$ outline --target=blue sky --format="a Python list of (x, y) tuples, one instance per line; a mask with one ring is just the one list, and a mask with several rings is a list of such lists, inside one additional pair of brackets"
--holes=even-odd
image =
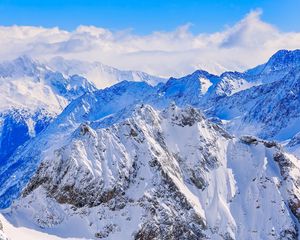
[(32, 0), (0, 0), (0, 25), (8, 26), (11, 25), (25, 25), (51, 27), (57, 26), (63, 29), (70, 30), (74, 29), (79, 25), (91, 25), (112, 29), (110, 30), (132, 29), (134, 33), (141, 34), (148, 34), (154, 31), (169, 31), (174, 29), (178, 26), (188, 23), (192, 24), (191, 31), (195, 33), (205, 32), (209, 33), (219, 31), (243, 18), (250, 11), (258, 8), (263, 11), (262, 20), (274, 25), (283, 31), (300, 31), (300, 19), (299, 15), (300, 7), (300, 0), (254, 0), (250, 1), (240, 0), (229, 1), (223, 0), (218, 1), (214, 0), (196, 1), (198, 0), (151, 0), (147, 1), (139, 0), (128, 0), (124, 1), (118, 0)]

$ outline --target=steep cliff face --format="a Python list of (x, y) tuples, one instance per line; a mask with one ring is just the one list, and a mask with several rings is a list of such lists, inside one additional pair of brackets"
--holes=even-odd
[(67, 141), (48, 152), (24, 190), (21, 199), (14, 203), (12, 209), (12, 216), (32, 216), (35, 223), (50, 232), (55, 228), (58, 235), (64, 236), (65, 230), (73, 224), (80, 224), (81, 228), (68, 234), (69, 237), (118, 239), (190, 239), (296, 239), (298, 235), (297, 221), (300, 194), (298, 188), (300, 173), (296, 158), (283, 152), (277, 144), (260, 140), (253, 137), (247, 136), (240, 139), (234, 138), (216, 125), (206, 120), (202, 114), (193, 108), (180, 109), (173, 104), (165, 110), (157, 110), (147, 105), (140, 105), (124, 119), (100, 120), (82, 124), (70, 134)]

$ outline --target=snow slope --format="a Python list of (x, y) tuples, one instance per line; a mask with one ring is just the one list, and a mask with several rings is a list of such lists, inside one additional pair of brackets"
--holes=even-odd
[(34, 240), (34, 239), (38, 240), (42, 239), (43, 240), (57, 240), (62, 239), (56, 236), (41, 232), (37, 230), (31, 229), (33, 228), (19, 227), (15, 226), (8, 221), (0, 214), (0, 221), (3, 223), (5, 235), (4, 234), (4, 233), (0, 231), (0, 240), (21, 240), (19, 239), (26, 240)]
[(0, 240), (8, 240), (8, 239), (4, 233), (3, 230), (3, 225), (1, 221), (0, 222)]

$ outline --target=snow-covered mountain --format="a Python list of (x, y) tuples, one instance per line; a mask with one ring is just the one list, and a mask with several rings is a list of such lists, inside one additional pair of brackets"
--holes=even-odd
[(274, 54), (268, 62), (255, 68), (242, 73), (234, 72), (226, 72), (218, 76), (212, 75), (204, 71), (197, 71), (190, 75), (177, 79), (172, 78), (164, 85), (159, 88), (159, 95), (175, 101), (177, 105), (184, 106), (191, 105), (201, 109), (208, 117), (217, 118), (219, 123), (223, 123), (223, 126), (230, 132), (236, 135), (253, 134), (266, 139), (273, 139), (281, 141), (287, 140), (291, 138), (300, 131), (300, 114), (299, 116), (300, 103), (299, 99), (300, 91), (299, 85), (300, 79), (300, 50), (291, 51), (281, 50)]
[(253, 81), (260, 82), (261, 84), (273, 82), (283, 78), (293, 69), (299, 69), (300, 65), (300, 50), (297, 49), (292, 51), (288, 50), (280, 50), (276, 53), (269, 59), (267, 63), (258, 66), (245, 72), (245, 76), (249, 81)]
[(299, 61), (300, 55), (300, 51), (280, 51), (273, 56), (265, 66), (264, 70), (260, 73), (252, 76), (252, 81), (260, 82), (262, 78), (267, 76), (267, 83), (258, 85), (218, 100), (216, 103), (212, 102), (207, 110), (207, 114), (227, 121), (227, 129), (236, 134), (254, 134), (260, 137), (268, 139), (274, 139), (282, 141), (291, 138), (300, 131), (300, 117), (299, 113), (300, 105), (299, 97), (300, 93), (300, 65)]
[[(0, 100), (0, 164), (6, 162), (15, 149), (43, 130), (56, 115), (60, 113), (71, 101), (88, 92), (96, 91), (98, 85), (119, 82), (122, 78), (126, 79), (140, 81), (146, 81), (154, 83), (163, 79), (154, 77), (142, 72), (126, 71), (121, 71), (98, 63), (90, 64), (82, 62), (69, 61), (59, 58), (54, 59), (49, 65), (37, 61), (25, 56), (22, 56), (12, 61), (8, 61), (0, 63), (0, 87), (1, 85)], [(97, 73), (90, 81), (77, 74), (80, 73), (87, 76), (91, 76), (93, 70)], [(77, 68), (77, 73), (74, 72)]]
[[(72, 61), (60, 66), (62, 73), (54, 71), (55, 63), (51, 68), (41, 64), (38, 68), (25, 67), (24, 74), (34, 79), (42, 72), (48, 71), (63, 78), (53, 77), (54, 83), (42, 74), (39, 80), (55, 89), (69, 105), (56, 117), (43, 114), (31, 115), (20, 122), (27, 125), (24, 140), (17, 149), (10, 152), (5, 163), (0, 165), (0, 208), (12, 206), (5, 216), (14, 225), (35, 228), (62, 237), (125, 239), (298, 239), (300, 165), (298, 159), (291, 154), (284, 151), (280, 145), (270, 140), (289, 140), (286, 149), (295, 153), (300, 149), (299, 132), (299, 106), (300, 51), (283, 51), (278, 52), (266, 63), (243, 73), (226, 72), (218, 76), (200, 70), (181, 78), (170, 78), (167, 82), (152, 86), (141, 78), (136, 82), (124, 81), (105, 89), (95, 91), (94, 83), (76, 75), (81, 80), (82, 91), (69, 91), (73, 87), (65, 87), (68, 91), (59, 91), (61, 82), (69, 84), (77, 65)], [(0, 115), (6, 124), (1, 131), (2, 136), (8, 136), (5, 146), (9, 146), (9, 137), (16, 140), (16, 134), (24, 130), (14, 120), (28, 115), (16, 108), (14, 114)], [(74, 224), (82, 226), (79, 230), (68, 231)], [(40, 121), (42, 127), (35, 129), (31, 123)], [(5, 77), (20, 78), (8, 72), (3, 71)], [(90, 69), (83, 65), (81, 73), (89, 74)], [(9, 133), (10, 124), (14, 124), (15, 132)], [(241, 136), (245, 134), (261, 137)]]
[[(179, 79), (171, 78), (164, 84), (162, 83), (154, 87), (144, 82), (131, 82), (125, 81), (109, 88), (88, 94), (72, 102), (50, 127), (47, 132), (54, 132), (50, 137), (40, 137), (47, 139), (43, 141), (50, 142), (49, 149), (55, 144), (48, 139), (57, 139), (58, 132), (63, 132), (66, 136), (83, 122), (103, 118), (122, 110), (124, 111), (119, 113), (123, 118), (127, 116), (125, 109), (135, 105), (144, 103), (149, 104), (159, 109), (165, 108), (172, 102), (179, 106), (183, 107), (190, 105), (202, 109), (209, 116), (227, 120), (227, 128), (237, 135), (254, 133), (262, 137), (270, 138), (289, 125), (297, 115), (297, 110), (298, 98), (290, 98), (291, 90), (297, 91), (298, 77), (297, 69), (293, 66), (290, 73), (283, 78), (268, 84), (262, 84), (249, 88), (245, 87), (243, 84), (239, 85), (232, 84), (235, 80), (244, 82), (246, 73), (234, 73), (230, 72), (222, 74), (220, 77), (210, 74), (204, 71), (197, 71), (190, 75)], [(16, 154), (13, 159), (9, 160), (9, 164), (2, 168), (2, 173), (4, 176), (11, 175), (11, 165), (18, 161), (24, 162), (30, 166), (35, 165), (39, 163), (35, 156), (25, 157), (25, 162), (23, 152), (27, 152), (27, 150), (19, 150), (20, 154)], [(13, 196), (17, 196), (22, 188), (23, 178), (18, 180), (18, 186), (9, 187), (19, 189), (15, 191), (9, 191)], [(2, 206), (8, 205), (13, 198), (7, 197), (2, 190), (2, 199), (8, 199), (2, 202)], [(28, 175), (23, 172), (24, 182), (28, 181), (30, 174)], [(3, 179), (13, 186), (14, 182), (5, 178)], [(294, 134), (290, 130), (291, 138), (298, 130), (294, 128)], [(34, 173), (33, 167), (29, 173)], [(292, 52), (286, 52), (287, 56)], [(283, 118), (285, 114), (289, 118)]]
[(94, 84), (79, 75), (75, 75), (64, 77), (62, 73), (53, 70), (37, 61), (31, 59), (25, 56), (22, 56), (12, 61), (0, 63), (0, 77), (1, 91), (0, 95), (1, 99), (0, 106), (0, 110), (2, 111), (13, 107), (19, 109), (27, 109), (34, 110), (43, 108), (50, 112), (56, 113), (60, 113), (70, 101), (82, 95), (82, 94), (96, 90)]
[[(280, 117), (280, 111), (272, 111), (281, 107), (281, 102), (286, 102), (286, 110), (289, 114), (293, 104), (297, 104), (297, 99), (289, 96), (297, 96), (296, 88), (299, 65), (300, 50), (290, 51), (282, 50), (273, 55), (268, 62), (244, 73), (232, 72), (226, 72), (219, 76), (212, 75), (207, 72), (200, 70), (179, 79), (171, 78), (165, 84), (161, 83), (157, 87), (159, 94), (174, 101), (180, 105), (191, 105), (199, 107), (213, 117), (217, 116), (224, 120), (231, 120), (228, 129), (236, 133), (252, 133), (253, 129), (258, 136), (266, 138), (276, 137), (281, 140), (285, 138), (285, 133), (279, 133), (285, 127), (289, 121), (294, 121), (295, 116), (284, 118)], [(100, 85), (98, 78), (110, 82), (117, 82), (124, 77), (130, 80), (144, 81), (152, 83), (156, 83), (163, 79), (153, 77), (147, 74), (130, 71), (125, 72), (97, 63), (90, 64), (85, 62), (74, 61), (55, 58), (47, 66), (26, 57), (22, 57), (10, 62), (0, 64), (1, 84), (4, 90), (1, 95), (2, 101), (0, 105), (4, 112), (12, 106), (17, 109), (36, 109), (29, 111), (32, 115), (44, 110), (55, 116), (73, 99), (85, 93), (96, 90), (94, 85)], [(86, 76), (92, 76), (92, 71), (96, 71), (93, 83), (77, 75), (72, 75), (76, 71)], [(290, 135), (297, 133), (294, 127), (294, 132), (288, 131)], [(138, 94), (149, 95), (148, 91)], [(292, 102), (294, 98), (295, 103), (287, 104), (288, 100)], [(281, 89), (281, 94), (278, 93), (277, 88)], [(267, 106), (261, 110), (260, 105)], [(149, 98), (155, 101), (156, 96)], [(30, 122), (25, 118), (22, 122)], [(293, 124), (297, 126), (297, 121)], [(269, 114), (270, 110), (274, 113)], [(273, 118), (270, 122), (269, 118)]]
[[(181, 109), (173, 105), (164, 110), (157, 110), (147, 105), (140, 105), (128, 113), (130, 117), (123, 119), (118, 116), (106, 118), (82, 124), (63, 140), (56, 140), (57, 145), (43, 154), (47, 147), (42, 148), (40, 152), (32, 149), (42, 162), (22, 193), (22, 198), (13, 204), (11, 213), (7, 214), (7, 218), (26, 226), (34, 223), (45, 231), (63, 237), (78, 237), (92, 239), (100, 238), (111, 239), (280, 239), (294, 239), (297, 235), (297, 223), (300, 192), (297, 187), (297, 183), (300, 179), (300, 170), (296, 158), (283, 152), (275, 143), (263, 141), (252, 137), (234, 138), (216, 125), (211, 123), (199, 112), (193, 108)], [(68, 228), (76, 224), (82, 227), (69, 233)], [(21, 216), (33, 216), (29, 220)]]
[(150, 75), (144, 72), (138, 71), (130, 71), (120, 70), (116, 68), (103, 64), (99, 62), (89, 62), (74, 60), (68, 60), (61, 57), (56, 57), (45, 63), (46, 65), (50, 67), (56, 71), (60, 72), (67, 76), (71, 76), (77, 74), (86, 78), (90, 80), (98, 89), (108, 87), (124, 80), (131, 81), (142, 81), (146, 82), (151, 85), (156, 85), (161, 82), (165, 82), (166, 79)]
[(300, 50), (291, 51), (281, 50), (274, 54), (267, 63), (250, 70), (243, 73), (233, 72), (225, 72), (219, 76), (215, 76), (203, 71), (198, 71), (180, 79), (171, 79), (159, 89), (160, 95), (171, 99), (181, 106), (191, 105), (201, 109), (208, 116), (214, 118), (219, 118), (218, 122), (222, 124), (228, 131), (236, 135), (253, 134), (266, 139), (273, 139), (281, 141), (287, 140), (291, 138), (300, 131), (300, 114), (299, 116), (300, 103), (299, 99), (300, 91), (299, 85), (300, 79)]
[(82, 95), (87, 92), (92, 92), (97, 88), (85, 78), (75, 75), (65, 78), (61, 73), (52, 71), (46, 66), (25, 56), (23, 56), (12, 61), (0, 63), (0, 84), (1, 88), (0, 95), (0, 164), (6, 162), (15, 149), (40, 132), (48, 125), (51, 120), (65, 108), (70, 101)]

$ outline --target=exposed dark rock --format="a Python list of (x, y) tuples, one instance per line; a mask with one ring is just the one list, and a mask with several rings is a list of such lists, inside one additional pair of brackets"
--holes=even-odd
[(243, 136), (239, 138), (241, 139), (240, 140), (245, 143), (248, 144), (258, 144), (259, 141), (256, 137), (252, 136)]

